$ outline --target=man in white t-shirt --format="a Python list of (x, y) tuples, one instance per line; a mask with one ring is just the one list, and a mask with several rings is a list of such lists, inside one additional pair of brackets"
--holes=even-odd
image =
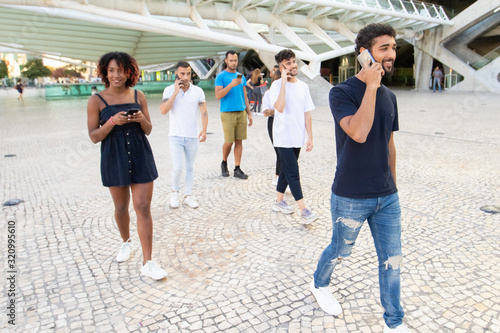
[[(175, 74), (176, 76), (175, 83), (165, 88), (163, 95), (163, 100), (160, 108), (162, 115), (169, 113), (170, 120), (169, 129), (169, 137), (172, 162), (172, 191), (170, 199), (170, 208), (178, 208), (179, 204), (179, 197), (180, 179), (183, 169), (184, 159), (185, 161), (185, 195), (183, 204), (196, 209), (199, 205), (196, 200), (192, 197), (192, 190), (194, 178), (194, 160), (196, 156), (198, 148), (198, 142), (204, 142), (206, 139), (206, 135), (208, 120), (208, 116), (204, 91), (191, 83), (191, 72), (192, 70), (188, 62), (181, 61), (176, 65)], [(198, 121), (201, 110), (202, 128), (201, 132), (198, 132)]]
[[(298, 70), (294, 52), (288, 49), (279, 52), (275, 57), (281, 72), (281, 79), (274, 81), (271, 86), (269, 93), (270, 103), (276, 111), (274, 116), (273, 131), (273, 143), (278, 150), (281, 166), (277, 187), (277, 198), (272, 207), (272, 211), (279, 211), (285, 214), (290, 214), (295, 211), (283, 200), (286, 187), (288, 186), (301, 211), (301, 217), (307, 225), (317, 219), (316, 215), (306, 208), (304, 201), (301, 187), (298, 160), (301, 148), (305, 143), (307, 152), (311, 151), (313, 147), (311, 112), (315, 108), (307, 84), (297, 78)], [(305, 139), (307, 131), (307, 142)]]

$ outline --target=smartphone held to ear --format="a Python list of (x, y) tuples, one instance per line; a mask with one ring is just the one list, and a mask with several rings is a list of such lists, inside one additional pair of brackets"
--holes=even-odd
[[(180, 80), (180, 78), (177, 74), (175, 76), (175, 80)], [(181, 81), (179, 84), (179, 86), (183, 86), (185, 84)]]
[(369, 67), (374, 63), (375, 63), (375, 61), (368, 49), (365, 49), (364, 51), (359, 54), (357, 58), (363, 68), (364, 66), (364, 64), (367, 63)]

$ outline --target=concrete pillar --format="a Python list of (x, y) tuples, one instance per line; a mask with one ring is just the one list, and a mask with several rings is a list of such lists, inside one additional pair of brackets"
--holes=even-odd
[(188, 64), (189, 62), (191, 68), (197, 75), (200, 79), (204, 78), (206, 70), (204, 71), (199, 65), (198, 67), (199, 63), (198, 61), (188, 61)]
[(268, 52), (266, 51), (256, 50), (256, 51), (259, 56), (260, 60), (264, 63), (266, 67), (270, 70), (277, 64), (275, 60), (275, 53)]
[(316, 107), (317, 106), (329, 106), (329, 93), (333, 85), (331, 84), (322, 77), (318, 75), (312, 79), (300, 72), (297, 77), (301, 80), (308, 84), (311, 96)]
[(415, 74), (415, 90), (424, 90), (428, 89), (433, 69), (433, 64), (434, 58), (439, 60), (444, 64), (448, 64), (448, 62), (444, 62), (442, 56), (441, 56), (443, 48), (440, 42), (442, 38), (443, 29), (440, 27), (424, 31), (422, 38), (416, 39), (414, 43)]
[(433, 57), (421, 49), (414, 45), (415, 74), (415, 90), (427, 90), (429, 87), (429, 83), (431, 79), (432, 70), (433, 62)]

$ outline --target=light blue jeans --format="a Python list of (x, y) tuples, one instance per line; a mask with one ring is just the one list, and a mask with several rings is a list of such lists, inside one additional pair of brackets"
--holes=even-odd
[(335, 266), (343, 259), (350, 256), (360, 230), (365, 220), (367, 220), (373, 237), (378, 259), (378, 269), (381, 303), (385, 310), (384, 317), (386, 323), (391, 329), (401, 325), (404, 312), (400, 303), (400, 266), (402, 262), (401, 239), (401, 213), (398, 194), (397, 193), (384, 197), (369, 199), (354, 199), (338, 196), (332, 193), (331, 200), (331, 211), (333, 227), (333, 233), (331, 242), (321, 255), (314, 275), (315, 287), (328, 287)]
[(436, 88), (436, 84), (437, 84), (439, 88), (439, 92), (441, 92), (441, 79), (439, 78), (434, 78), (433, 81), (434, 79), (433, 84), (433, 92), (435, 92)]
[(185, 195), (191, 195), (194, 181), (194, 162), (198, 149), (198, 138), (194, 138), (171, 136), (170, 139), (170, 147), (172, 163), (172, 190), (178, 192), (180, 187), (180, 179), (184, 166), (185, 161)]

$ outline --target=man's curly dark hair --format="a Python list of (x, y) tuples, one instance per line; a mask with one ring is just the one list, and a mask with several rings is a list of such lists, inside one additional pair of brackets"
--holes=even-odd
[(275, 59), (278, 64), (279, 64), (284, 60), (288, 60), (292, 58), (296, 58), (295, 54), (292, 50), (288, 49), (283, 49), (285, 50), (281, 50), (278, 54), (275, 55)]
[(370, 51), (374, 43), (374, 39), (380, 36), (384, 36), (386, 35), (391, 37), (396, 38), (396, 32), (393, 27), (386, 24), (376, 23), (378, 24), (370, 24), (361, 29), (357, 35), (355, 42), (355, 49), (356, 55), (360, 55), (360, 48), (363, 47)]
[(97, 70), (99, 75), (105, 83), (105, 87), (109, 87), (110, 83), (107, 76), (108, 74), (107, 72), (110, 61), (114, 59), (118, 65), (122, 68), (127, 76), (127, 80), (125, 84), (127, 88), (135, 86), (135, 85), (139, 79), (140, 74), (138, 65), (135, 59), (127, 53), (115, 51), (104, 54), (100, 59), (97, 66)]

